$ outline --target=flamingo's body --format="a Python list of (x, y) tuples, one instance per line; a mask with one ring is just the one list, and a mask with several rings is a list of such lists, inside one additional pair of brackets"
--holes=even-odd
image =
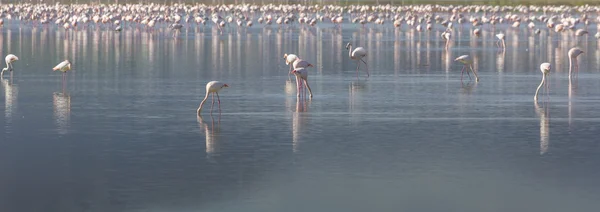
[(13, 62), (18, 60), (18, 57), (13, 54), (8, 54), (5, 58), (6, 65), (7, 67), (2, 69), (2, 71), (0, 73), (0, 77), (3, 77), (4, 72), (8, 70), (11, 74), (11, 78), (12, 77), (12, 73), (13, 69), (12, 64)]
[(473, 62), (470, 57), (469, 55), (463, 55), (459, 57), (454, 60), (457, 61), (463, 64), (464, 65), (462, 70), (461, 73), (461, 82), (465, 71), (466, 70), (469, 77), (471, 79), (468, 68), (473, 73), (476, 78), (476, 82), (480, 81), (479, 80), (477, 73), (473, 68), (473, 65), (472, 67)]
[(546, 93), (548, 93), (548, 84), (545, 82), (547, 81), (546, 77), (549, 76), (551, 68), (551, 67), (550, 63), (542, 63), (540, 66), (540, 70), (542, 73), (542, 79), (540, 84), (536, 90), (535, 96), (534, 97), (534, 101), (538, 102), (537, 101), (538, 97), (538, 93), (541, 88), (544, 84), (546, 84), (546, 88), (545, 89)]
[(298, 59), (294, 61), (292, 65), (293, 65), (293, 69), (296, 70), (301, 69), (299, 68), (304, 68), (313, 67), (313, 65), (306, 61), (301, 59)]
[(225, 87), (230, 87), (226, 84), (218, 81), (211, 81), (207, 83), (206, 88), (206, 93), (205, 97), (202, 101), (198, 109), (197, 110), (197, 114), (200, 115), (201, 113), (202, 108), (209, 95), (213, 93), (212, 98), (211, 112), (214, 105), (214, 96), (216, 93), (218, 100), (219, 112), (220, 110), (220, 98), (218, 93), (221, 89)]
[(71, 65), (69, 61), (67, 60), (66, 60), (62, 62), (57, 65), (53, 68), (53, 71), (59, 71), (63, 72), (63, 74), (70, 70), (71, 69)]
[(354, 49), (352, 49), (352, 46), (349, 42), (346, 46), (346, 49), (350, 50), (349, 51), (349, 56), (352, 60), (356, 60), (357, 62), (357, 78), (361, 60), (367, 67), (366, 69), (367, 75), (368, 78), (370, 75), (368, 71), (368, 66), (366, 62), (362, 59), (367, 56), (367, 51), (362, 47), (358, 47)]

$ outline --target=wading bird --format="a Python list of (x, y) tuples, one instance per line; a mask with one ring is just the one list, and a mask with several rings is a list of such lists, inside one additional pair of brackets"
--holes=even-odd
[(367, 51), (362, 47), (358, 47), (353, 50), (352, 48), (352, 44), (350, 43), (349, 42), (346, 46), (346, 49), (349, 50), (349, 56), (352, 60), (356, 60), (357, 62), (357, 78), (359, 73), (360, 61), (361, 61), (365, 64), (366, 68), (367, 76), (368, 78), (370, 75), (368, 71), (368, 66), (367, 64), (362, 58), (366, 56), (367, 55)]
[(12, 79), (12, 73), (13, 69), (12, 64), (13, 62), (18, 60), (18, 57), (13, 54), (8, 54), (5, 58), (6, 65), (7, 67), (2, 69), (2, 71), (0, 73), (0, 77), (3, 77), (4, 72), (8, 70), (10, 73)]
[(585, 52), (580, 49), (581, 48), (576, 47), (572, 48), (568, 51), (569, 63), (569, 79), (573, 75), (572, 71), (575, 72), (574, 74), (578, 74), (579, 69), (577, 57), (581, 54)]
[(461, 72), (461, 81), (462, 81), (465, 70), (466, 70), (469, 77), (471, 79), (469, 72), (469, 68), (476, 78), (476, 82), (480, 81), (479, 80), (477, 73), (473, 68), (472, 63), (473, 65), (473, 62), (470, 57), (469, 55), (463, 55), (459, 57), (454, 60), (457, 61), (463, 64), (463, 68)]
[(500, 34), (496, 34), (496, 37), (499, 39), (496, 44), (497, 44), (498, 48), (500, 48), (500, 47), (499, 43), (502, 42), (502, 48), (504, 51), (506, 47), (505, 44), (505, 34), (503, 33), (498, 33)]
[(66, 60), (56, 65), (53, 69), (53, 71), (61, 71), (63, 76), (63, 81), (65, 80), (66, 76), (66, 72), (70, 70), (71, 70), (71, 63), (67, 60)]
[(212, 94), (212, 98), (211, 113), (214, 106), (215, 101), (214, 100), (214, 95), (216, 94), (218, 99), (218, 103), (219, 111), (221, 111), (220, 104), (220, 98), (218, 93), (221, 89), (225, 87), (230, 87), (226, 84), (218, 81), (211, 81), (207, 83), (206, 88), (206, 94), (199, 107), (197, 110), (197, 114), (200, 115), (201, 113), (202, 108), (209, 95)]
[(542, 73), (542, 79), (540, 85), (537, 87), (536, 92), (533, 100), (537, 102), (538, 97), (538, 93), (542, 86), (545, 84), (545, 91), (548, 96), (549, 91), (549, 87), (546, 81), (547, 81), (547, 78), (545, 77), (549, 76), (551, 68), (551, 67), (550, 63), (542, 63), (540, 66), (540, 70)]
[(449, 46), (450, 41), (452, 37), (451, 31), (448, 29), (441, 34), (442, 38), (446, 41), (445, 44), (445, 49), (447, 50)]

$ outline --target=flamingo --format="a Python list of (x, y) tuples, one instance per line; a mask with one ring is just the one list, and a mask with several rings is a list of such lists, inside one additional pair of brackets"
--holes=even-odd
[(572, 74), (572, 69), (574, 69), (574, 73), (578, 73), (579, 69), (577, 57), (581, 54), (585, 52), (580, 49), (581, 48), (575, 47), (573, 48), (572, 48), (568, 51), (569, 61), (569, 78), (571, 78)]
[(57, 71), (57, 70), (62, 72), (63, 77), (63, 81), (65, 80), (66, 74), (67, 71), (71, 70), (71, 64), (68, 60), (64, 60), (64, 61), (60, 63), (53, 68), (53, 71)]
[(283, 58), (284, 58), (286, 65), (289, 65), (290, 69), (289, 74), (288, 72), (288, 76), (289, 78), (292, 73), (293, 69), (293, 64), (298, 58), (298, 56), (294, 54), (284, 54)]
[(197, 110), (197, 114), (200, 115), (201, 113), (202, 108), (209, 95), (212, 93), (212, 98), (211, 113), (214, 106), (214, 95), (216, 94), (218, 99), (218, 103), (219, 111), (221, 111), (220, 104), (220, 98), (218, 93), (221, 89), (225, 87), (229, 87), (228, 85), (219, 81), (211, 81), (207, 83), (206, 88), (206, 94), (199, 107)]
[(444, 38), (446, 41), (445, 47), (447, 51), (449, 44), (449, 43), (451, 39), (452, 35), (450, 31), (448, 30), (444, 31), (441, 35), (443, 39)]
[(352, 47), (352, 43), (348, 43), (345, 48), (349, 50), (349, 55), (350, 59), (358, 61), (357, 62), (357, 76), (358, 78), (358, 73), (360, 66), (360, 61), (362, 61), (367, 67), (366, 69), (367, 75), (368, 78), (370, 75), (368, 71), (368, 66), (367, 64), (362, 58), (366, 56), (367, 55), (367, 51), (362, 47), (356, 47), (353, 51)]
[(478, 38), (481, 34), (481, 32), (480, 28), (475, 28), (473, 31), (473, 35), (477, 36)]
[(546, 86), (545, 90), (548, 95), (548, 90), (549, 88), (546, 82), (546, 76), (549, 76), (551, 68), (551, 67), (550, 63), (545, 62), (540, 65), (540, 70), (542, 73), (542, 79), (540, 84), (536, 90), (535, 96), (534, 97), (534, 101), (537, 102), (538, 97), (538, 93), (542, 86), (542, 85), (546, 84)]
[(463, 64), (464, 65), (462, 70), (461, 73), (461, 82), (465, 71), (466, 70), (469, 77), (471, 79), (469, 72), (470, 71), (466, 69), (469, 68), (472, 71), (476, 78), (476, 82), (480, 81), (479, 80), (478, 76), (474, 69), (473, 68), (472, 63), (473, 65), (473, 61), (471, 60), (469, 55), (463, 55), (459, 57), (454, 60), (457, 61)]
[(295, 68), (292, 72), (296, 77), (297, 87), (297, 97), (300, 97), (303, 90), (302, 82), (304, 84), (308, 90), (310, 95), (309, 95), (311, 99), (313, 96), (311, 89), (307, 81), (308, 76), (308, 72), (305, 68), (301, 67), (297, 67), (299, 68)]
[(2, 71), (0, 73), (0, 77), (3, 77), (4, 72), (8, 70), (11, 74), (11, 79), (12, 77), (12, 73), (13, 69), (12, 64), (13, 62), (18, 60), (18, 57), (13, 54), (8, 54), (5, 58), (5, 60), (7, 67), (2, 69)]
[(500, 48), (500, 47), (499, 43), (502, 42), (502, 47), (504, 51), (505, 49), (505, 34), (503, 33), (498, 33), (500, 34), (496, 34), (496, 37), (499, 39), (496, 44), (497, 44), (498, 48)]

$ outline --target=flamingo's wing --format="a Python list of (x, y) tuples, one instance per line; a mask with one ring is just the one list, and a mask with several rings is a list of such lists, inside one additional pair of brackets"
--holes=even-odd
[(63, 68), (69, 64), (69, 63), (68, 61), (64, 61), (60, 63), (52, 69), (55, 70), (53, 71), (59, 70)]
[(355, 56), (359, 56), (363, 57), (367, 55), (367, 51), (363, 48), (362, 47), (358, 47), (353, 51), (353, 55)]

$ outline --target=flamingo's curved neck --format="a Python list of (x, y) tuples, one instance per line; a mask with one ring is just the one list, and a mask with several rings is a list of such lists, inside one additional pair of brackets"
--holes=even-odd
[(571, 76), (573, 63), (572, 59), (573, 61), (573, 57), (571, 56), (569, 56), (569, 79)]
[(352, 58), (353, 58), (352, 55), (352, 45), (349, 45), (349, 49), (348, 47), (349, 51), (349, 57)]
[(539, 86), (537, 87), (536, 92), (534, 98), (534, 100), (537, 100), (538, 95), (539, 91), (544, 83), (545, 82), (545, 78), (546, 74), (544, 73), (543, 73), (541, 82)]

